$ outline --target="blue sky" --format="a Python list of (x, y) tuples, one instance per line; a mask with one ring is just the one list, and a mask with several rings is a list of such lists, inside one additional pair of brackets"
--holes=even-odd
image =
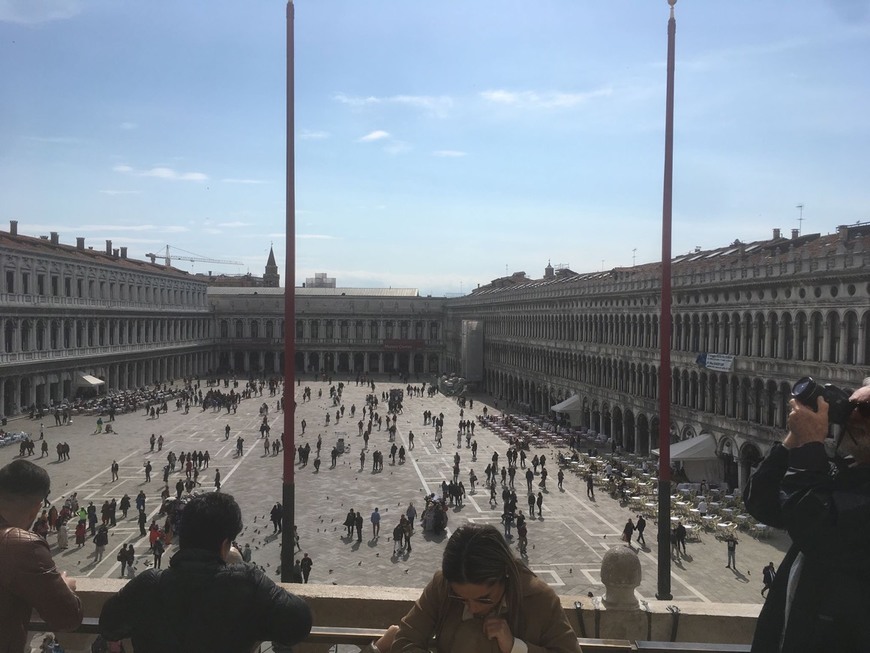
[[(423, 294), (458, 293), (519, 269), (539, 278), (548, 261), (583, 272), (660, 260), (667, 0), (441, 0), (298, 0), (295, 5), (296, 83), (297, 281), (323, 270), (346, 286), (419, 288)], [(243, 267), (176, 261), (182, 270), (262, 273), (270, 244), (284, 267), (285, 3), (277, 0), (224, 1), (0, 0), (0, 225), (17, 218), (20, 232), (38, 236), (56, 230), (67, 244), (82, 236), (97, 249), (109, 238), (137, 258), (170, 244), (177, 252), (240, 261)], [(799, 204), (803, 204), (803, 233), (832, 233), (839, 224), (870, 221), (870, 0), (680, 0), (677, 5), (677, 52), (673, 253), (771, 237), (772, 228), (798, 228)]]

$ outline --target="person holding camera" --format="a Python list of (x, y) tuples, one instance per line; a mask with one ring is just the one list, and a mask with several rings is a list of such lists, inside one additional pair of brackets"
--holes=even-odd
[[(811, 652), (832, 651), (845, 652), (870, 650), (870, 558), (866, 544), (870, 539), (870, 378), (865, 379), (863, 387), (850, 394), (830, 385), (819, 387), (808, 377), (795, 384), (787, 421), (788, 432), (781, 444), (776, 444), (750, 479), (745, 497), (748, 512), (762, 523), (787, 530), (793, 543), (776, 573), (760, 615), (751, 651)], [(826, 439), (839, 455), (832, 462), (826, 452)], [(838, 434), (834, 440), (827, 439), (830, 432)]]

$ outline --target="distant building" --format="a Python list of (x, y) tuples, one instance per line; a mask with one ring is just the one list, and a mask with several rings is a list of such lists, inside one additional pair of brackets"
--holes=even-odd
[(209, 347), (212, 320), (206, 294), (207, 284), (193, 276), (166, 265), (128, 258), (126, 247), (114, 248), (108, 239), (104, 250), (86, 247), (84, 238), (76, 238), (76, 246), (61, 243), (57, 232), (41, 237), (19, 235), (17, 221), (12, 220), (8, 232), (0, 232), (0, 339), (0, 415), (10, 416), (27, 410), (32, 406), (46, 406), (86, 393), (131, 389), (171, 379), (200, 374), (209, 368)]
[(315, 273), (314, 278), (307, 278), (304, 287), (309, 288), (336, 288), (336, 279), (334, 278), (327, 277), (326, 273)]
[[(571, 427), (586, 429), (628, 451), (649, 456), (659, 446), (660, 262), (584, 273), (548, 264), (537, 280), (521, 272), (499, 278), (459, 298), (423, 297), (413, 288), (342, 288), (321, 272), (295, 291), (295, 371), (352, 378), (359, 374), (399, 372), (410, 376), (461, 373), (512, 411), (547, 414), (555, 404), (569, 403)], [(834, 234), (783, 234), (776, 228), (771, 238), (681, 254), (672, 260), (671, 388), (672, 460), (680, 461), (682, 446), (705, 478), (739, 487), (785, 429), (792, 383), (805, 375), (846, 388), (858, 386), (870, 370), (870, 223), (839, 226)], [(74, 395), (84, 383), (114, 391), (190, 376), (224, 373), (245, 377), (284, 373), (284, 296), (271, 250), (263, 278), (193, 275), (163, 265), (133, 260), (107, 242), (105, 251), (59, 243), (57, 233), (37, 238), (18, 235), (14, 220), (8, 233), (0, 232), (0, 414), (14, 415), (34, 404), (50, 404)]]
[(273, 249), (270, 245), (270, 250), (263, 278), (263, 287), (278, 288), (280, 285), (280, 277), (274, 254)]
[(207, 275), (197, 274), (196, 278), (205, 282), (211, 287), (230, 287), (249, 288), (253, 287), (262, 288), (277, 288), (280, 284), (280, 277), (272, 246), (270, 250), (264, 273), (262, 277), (255, 276), (250, 273), (237, 275), (225, 274), (213, 275), (210, 271)]

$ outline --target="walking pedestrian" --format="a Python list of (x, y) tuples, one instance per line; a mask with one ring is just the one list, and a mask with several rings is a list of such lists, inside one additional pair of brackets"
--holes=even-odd
[(378, 538), (381, 518), (381, 516), (379, 512), (379, 508), (376, 507), (372, 513), (370, 519), (372, 524), (373, 532), (373, 539)]
[(313, 561), (306, 552), (301, 560), (300, 565), (304, 583), (308, 583), (311, 570), (313, 566)]
[(738, 541), (735, 535), (731, 534), (726, 538), (727, 550), (727, 561), (726, 568), (731, 568), (736, 572), (736, 549)]
[(163, 532), (159, 530), (158, 536), (155, 540), (152, 548), (154, 564), (153, 569), (160, 569), (162, 562), (162, 556), (165, 550), (165, 546), (163, 538)]
[(108, 527), (104, 525), (100, 525), (99, 529), (93, 539), (95, 545), (94, 564), (101, 562), (108, 542)]
[(761, 591), (761, 595), (765, 597), (765, 592), (769, 590), (775, 578), (776, 574), (776, 570), (773, 562), (770, 562), (763, 570), (762, 574), (763, 576), (763, 587)]
[(638, 514), (635, 529), (638, 534), (637, 538), (637, 542), (645, 548), (646, 547), (644, 535), (644, 531), (646, 526), (646, 521), (642, 515)]
[(631, 547), (632, 538), (635, 528), (635, 527), (630, 517), (626, 523), (623, 530), (622, 537), (622, 541), (627, 543)]

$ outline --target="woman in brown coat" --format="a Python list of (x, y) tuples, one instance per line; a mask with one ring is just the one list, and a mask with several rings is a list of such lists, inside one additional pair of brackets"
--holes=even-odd
[(459, 527), (451, 537), (444, 551), (441, 570), (437, 572), (411, 610), (402, 620), (391, 650), (412, 653), (423, 653), (432, 650), (454, 653), (468, 653), (495, 650), (494, 643), (501, 653), (510, 653), (516, 640), (524, 641), (530, 653), (557, 652), (575, 653), (580, 651), (576, 635), (566, 617), (559, 598), (551, 588), (536, 577), (510, 550), (500, 532), (493, 526), (470, 524)]

